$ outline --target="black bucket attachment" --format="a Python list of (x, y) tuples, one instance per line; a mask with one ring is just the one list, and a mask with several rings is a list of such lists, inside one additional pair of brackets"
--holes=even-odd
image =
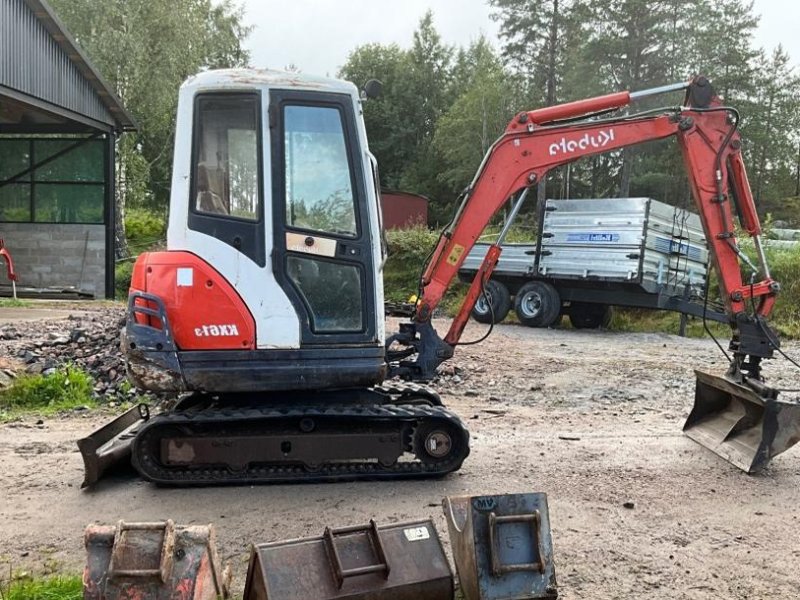
[(696, 389), (694, 406), (683, 428), (686, 435), (747, 473), (757, 473), (765, 467), (771, 459), (800, 441), (800, 403), (777, 400), (778, 391), (750, 379), (745, 385), (726, 378), (696, 371)]
[(85, 471), (85, 476), (81, 487), (86, 487), (93, 484), (103, 477), (106, 473), (123, 464), (130, 464), (132, 442), (141, 424), (149, 418), (149, 410), (147, 405), (141, 404), (134, 407), (88, 436), (78, 441), (77, 444), (83, 458)]

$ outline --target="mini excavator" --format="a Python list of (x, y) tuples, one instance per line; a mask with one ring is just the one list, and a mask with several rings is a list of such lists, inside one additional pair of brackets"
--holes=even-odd
[[(453, 355), (475, 302), (483, 293), (501, 252), (501, 243), (527, 195), (552, 169), (581, 158), (655, 140), (675, 138), (682, 154), (694, 199), (703, 224), (732, 331), (726, 374), (697, 373), (695, 405), (684, 428), (687, 435), (747, 472), (755, 472), (800, 439), (800, 405), (778, 399), (778, 391), (764, 383), (762, 364), (780, 345), (767, 320), (780, 287), (771, 277), (760, 238), (761, 230), (742, 158), (738, 111), (722, 103), (705, 77), (636, 93), (627, 91), (519, 113), (490, 148), (421, 274), (419, 298), (412, 319), (385, 337), (382, 272), (386, 251), (382, 236), (377, 163), (368, 149), (361, 102), (377, 94), (378, 82), (370, 82), (362, 92), (348, 82), (266, 70), (207, 71), (189, 79), (180, 89), (166, 251), (144, 253), (135, 261), (121, 345), (131, 380), (138, 389), (181, 394), (174, 408), (151, 415), (145, 405), (135, 407), (79, 443), (86, 469), (84, 485), (92, 484), (117, 463), (130, 460), (145, 479), (162, 485), (181, 485), (402, 478), (439, 476), (458, 469), (469, 453), (469, 433), (459, 418), (442, 405), (439, 395), (413, 383), (434, 379), (437, 367)], [(510, 200), (511, 215), (469, 287), (465, 301), (443, 339), (432, 326), (431, 317), (475, 241), (499, 209)], [(621, 110), (645, 97), (684, 91), (682, 105), (633, 113)], [(735, 219), (754, 243), (756, 262), (742, 252), (735, 234)]]

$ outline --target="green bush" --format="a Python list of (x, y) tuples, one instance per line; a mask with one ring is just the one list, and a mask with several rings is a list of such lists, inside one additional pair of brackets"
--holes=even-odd
[(91, 406), (95, 403), (92, 397), (93, 385), (91, 377), (80, 369), (69, 365), (58, 368), (55, 372), (45, 375), (22, 375), (17, 378), (10, 387), (0, 392), (0, 409), (15, 411), (25, 411), (30, 410), (39, 412), (52, 413), (81, 406)]
[(407, 302), (411, 296), (417, 294), (419, 279), (427, 258), (433, 250), (438, 240), (438, 232), (434, 232), (423, 226), (416, 226), (406, 230), (393, 229), (386, 232), (389, 255), (384, 268), (384, 293), (387, 300), (395, 302)]
[(165, 215), (139, 208), (130, 208), (126, 211), (125, 220), (125, 228), (126, 238), (131, 254), (135, 255), (152, 247), (163, 244), (166, 234), (166, 219)]
[(767, 259), (773, 279), (779, 282), (781, 286), (781, 290), (777, 297), (775, 307), (770, 320), (772, 324), (782, 336), (793, 338), (800, 337), (800, 247), (788, 249), (767, 248)]
[(0, 585), (0, 600), (81, 600), (83, 596), (83, 588), (82, 577), (77, 576), (58, 576), (41, 579), (23, 579)]
[[(430, 230), (424, 226), (415, 227), (401, 230), (395, 229), (386, 232), (389, 254), (384, 270), (384, 293), (387, 301), (398, 302), (408, 302), (410, 298), (418, 293), (419, 279), (428, 259), (439, 239), (439, 232)], [(463, 302), (468, 286), (460, 282), (456, 276), (451, 284), (440, 306), (441, 310), (449, 316), (454, 316)], [(513, 227), (506, 238), (510, 242), (530, 242), (533, 233), (526, 227)], [(481, 241), (493, 242), (500, 230), (499, 227), (488, 228)]]
[(130, 286), (134, 261), (132, 260), (128, 260), (117, 263), (115, 267), (115, 297), (118, 299), (123, 299), (127, 298)]

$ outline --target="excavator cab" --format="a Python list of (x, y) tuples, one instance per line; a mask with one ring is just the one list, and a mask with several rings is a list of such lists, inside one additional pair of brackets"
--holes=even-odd
[(186, 82), (180, 92), (166, 251), (141, 255), (135, 266), (131, 286), (129, 319), (123, 347), (134, 384), (143, 389), (185, 390), (219, 393), (316, 389), (374, 385), (384, 378), (382, 292), (378, 194), (361, 114), (359, 92), (353, 84), (271, 71), (221, 71), (202, 73)]

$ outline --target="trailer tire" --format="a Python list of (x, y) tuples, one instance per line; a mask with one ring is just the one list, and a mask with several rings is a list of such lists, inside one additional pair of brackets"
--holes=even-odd
[(607, 328), (610, 324), (613, 313), (612, 309), (609, 305), (578, 302), (573, 302), (570, 307), (569, 314), (569, 320), (573, 327), (577, 329), (588, 329)]
[(515, 312), (520, 322), (529, 327), (549, 327), (557, 323), (561, 313), (561, 300), (558, 292), (555, 287), (548, 283), (539, 281), (531, 281), (520, 288), (515, 297)]
[[(489, 280), (486, 284), (486, 293), (489, 297), (488, 300), (481, 294), (472, 310), (472, 315), (475, 320), (481, 323), (487, 324), (492, 323), (492, 316), (494, 316), (494, 323), (499, 323), (504, 320), (511, 308), (511, 297), (508, 288), (503, 284), (495, 280)], [(488, 302), (491, 302), (492, 311), (490, 311)]]

